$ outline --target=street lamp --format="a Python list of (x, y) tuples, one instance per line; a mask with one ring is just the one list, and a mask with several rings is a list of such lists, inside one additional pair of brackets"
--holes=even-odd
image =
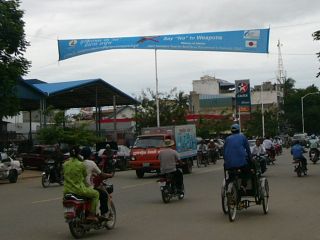
[(319, 94), (320, 92), (311, 92), (313, 93), (309, 93), (305, 95), (302, 97), (301, 98), (301, 102), (302, 116), (302, 132), (303, 134), (305, 129), (304, 128), (304, 109), (303, 105), (304, 107), (303, 102), (304, 98), (310, 95)]

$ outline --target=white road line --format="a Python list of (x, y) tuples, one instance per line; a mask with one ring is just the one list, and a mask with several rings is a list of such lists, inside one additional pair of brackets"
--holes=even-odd
[(43, 200), (35, 201), (31, 203), (33, 204), (42, 203), (55, 201), (60, 200), (62, 200), (62, 197), (58, 197), (60, 198), (55, 198)]

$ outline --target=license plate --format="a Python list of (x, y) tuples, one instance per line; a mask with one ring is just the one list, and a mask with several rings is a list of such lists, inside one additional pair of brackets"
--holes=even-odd
[(143, 167), (149, 167), (150, 165), (150, 163), (143, 163)]
[(74, 213), (74, 207), (65, 207), (64, 209), (64, 213)]

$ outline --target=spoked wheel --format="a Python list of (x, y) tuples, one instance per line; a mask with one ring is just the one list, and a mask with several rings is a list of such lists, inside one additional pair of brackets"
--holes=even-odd
[(163, 202), (165, 203), (169, 203), (170, 202), (170, 198), (169, 193), (167, 189), (165, 189), (161, 191), (162, 197)]
[(236, 187), (233, 183), (229, 183), (228, 185), (228, 189), (226, 194), (227, 198), (227, 205), (229, 221), (233, 222), (235, 220), (237, 211), (238, 195)]
[(50, 175), (45, 175), (47, 174), (43, 175), (42, 176), (42, 181), (41, 182), (43, 187), (45, 188), (49, 187), (50, 183)]
[(82, 238), (85, 234), (86, 233), (85, 229), (81, 226), (79, 222), (75, 221), (71, 221), (73, 222), (69, 222), (69, 229), (73, 237), (77, 239)]
[(269, 209), (268, 205), (269, 193), (269, 187), (267, 179), (264, 180), (264, 185), (262, 187), (262, 193), (261, 191), (262, 197), (262, 202), (263, 210), (264, 214), (267, 214)]
[(225, 187), (225, 181), (224, 179), (223, 184), (221, 188), (221, 197), (222, 209), (224, 214), (228, 214), (227, 196), (227, 191)]
[(109, 219), (106, 224), (106, 228), (110, 230), (114, 228), (116, 223), (116, 211), (115, 206), (113, 202), (111, 202), (111, 207), (109, 217)]

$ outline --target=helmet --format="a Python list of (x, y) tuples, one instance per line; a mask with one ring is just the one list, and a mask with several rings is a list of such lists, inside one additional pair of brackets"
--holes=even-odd
[(240, 131), (240, 127), (239, 124), (233, 124), (231, 127), (231, 131), (232, 133), (236, 133)]
[(91, 157), (92, 152), (90, 148), (88, 147), (84, 147), (81, 151), (81, 153), (80, 153), (83, 157), (85, 159), (89, 159), (90, 155)]

